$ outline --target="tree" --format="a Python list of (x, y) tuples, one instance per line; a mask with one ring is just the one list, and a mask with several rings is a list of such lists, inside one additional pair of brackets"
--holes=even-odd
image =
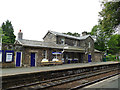
[(95, 25), (92, 29), (90, 33), (90, 35), (97, 36), (97, 35), (100, 30), (100, 25)]
[[(97, 49), (101, 51), (106, 51), (107, 47), (108, 47), (108, 43), (107, 43), (112, 35), (113, 35), (114, 32), (116, 32), (116, 29), (119, 24), (120, 24), (120, 0), (119, 2), (109, 1), (110, 2), (106, 1), (103, 1), (101, 5), (102, 6), (102, 10), (103, 11), (99, 12), (100, 19), (99, 17), (98, 25), (95, 25), (92, 29), (90, 34), (97, 37), (96, 40), (95, 45), (95, 49)], [(111, 43), (113, 43), (112, 41)], [(114, 46), (113, 47), (114, 49)]]
[(120, 35), (119, 35), (115, 34), (117, 35), (112, 35), (109, 41), (108, 40), (109, 53), (114, 54), (118, 53), (120, 50)]
[(0, 28), (0, 42), (1, 44), (1, 40), (3, 32), (2, 28)]
[(3, 32), (2, 28), (0, 28), (0, 36), (2, 36)]
[(5, 43), (14, 43), (15, 41), (16, 36), (14, 34), (14, 30), (12, 25), (10, 21), (8, 19), (4, 24), (4, 21), (1, 27), (3, 31), (4, 36), (2, 38), (2, 42)]
[(64, 34), (74, 36), (76, 37), (80, 37), (80, 34), (75, 32), (76, 33), (67, 32), (69, 33), (62, 33)]
[(105, 32), (99, 32), (98, 36), (97, 34), (96, 42), (94, 43), (95, 45), (95, 49), (99, 50), (100, 51), (105, 51), (107, 48), (106, 44), (107, 42), (106, 38), (104, 37), (106, 37), (104, 33)]
[(115, 28), (118, 27), (116, 26), (120, 24), (120, 1), (116, 2), (114, 0), (112, 1), (108, 1), (110, 2), (103, 1), (102, 4), (102, 8), (103, 8), (101, 12), (99, 12), (99, 14), (100, 18), (99, 23), (102, 27), (101, 27), (103, 31), (104, 31), (106, 35), (110, 36), (115, 32)]

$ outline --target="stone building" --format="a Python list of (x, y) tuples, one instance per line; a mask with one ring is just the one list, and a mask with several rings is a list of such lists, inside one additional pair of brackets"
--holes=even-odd
[(82, 63), (93, 62), (100, 61), (97, 57), (97, 60), (95, 56), (94, 45), (94, 41), (90, 35), (86, 35), (86, 32), (82, 32), (83, 36), (77, 37), (72, 36), (68, 35), (53, 31), (48, 31), (46, 35), (45, 35), (43, 39), (45, 41), (41, 41), (29, 40), (23, 39), (23, 34), (20, 29), (18, 34), (18, 38), (15, 42), (14, 47), (14, 60), (10, 62), (9, 63), (9, 64), (14, 63), (14, 66), (17, 67), (23, 66), (27, 67), (32, 66), (41, 66), (41, 61), (45, 59), (49, 61), (51, 61), (55, 58), (64, 62), (62, 63)]

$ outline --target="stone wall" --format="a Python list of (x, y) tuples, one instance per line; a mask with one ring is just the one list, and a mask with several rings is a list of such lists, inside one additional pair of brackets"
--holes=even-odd
[[(31, 62), (31, 53), (35, 53), (36, 55), (36, 66), (40, 66), (41, 64), (42, 59), (44, 59), (43, 51), (46, 50), (47, 52), (47, 59), (50, 61), (52, 61), (53, 57), (52, 52), (61, 52), (61, 50), (55, 49), (46, 48), (42, 48), (28, 47), (24, 47), (23, 58), (24, 61), (22, 61), (22, 66), (26, 66), (24, 67), (29, 66), (30, 66)], [(58, 56), (58, 59), (61, 60), (61, 56)]]
[[(92, 38), (90, 37), (89, 37), (84, 41), (85, 45), (85, 46), (87, 57), (86, 57), (88, 61), (88, 55), (91, 55), (92, 61), (93, 63), (95, 61), (94, 56), (94, 42)], [(90, 48), (89, 46), (90, 43)]]
[[(93, 63), (95, 61), (94, 56), (94, 42), (92, 38), (90, 37), (86, 38), (88, 39), (81, 40), (77, 40), (64, 37), (58, 36), (57, 37), (57, 44), (61, 44), (61, 39), (64, 38), (65, 40), (65, 44), (72, 46), (79, 46), (86, 49), (86, 55), (84, 55), (84, 61), (82, 62), (88, 62), (88, 55), (91, 55), (92, 61)], [(89, 46), (90, 43), (90, 48)]]
[(80, 41), (78, 40), (73, 39), (65, 37), (59, 36), (57, 36), (57, 44), (62, 44), (61, 41), (61, 39), (64, 39), (65, 40), (65, 44), (72, 46), (80, 46)]
[(53, 34), (49, 32), (48, 32), (44, 39), (44, 42), (52, 42), (56, 43), (56, 36)]
[(102, 60), (102, 53), (98, 52), (95, 52), (95, 56), (94, 54), (95, 58), (95, 62), (101, 62)]
[(14, 60), (11, 62), (5, 62), (5, 54), (4, 55), (3, 60), (4, 61), (0, 62), (1, 66), (0, 67), (5, 68), (10, 68), (15, 67), (15, 66), (16, 52), (20, 51), (21, 53), (22, 51), (22, 46), (20, 45), (8, 44), (4, 44), (3, 42), (2, 46), (2, 50), (4, 50), (4, 52), (7, 50), (11, 50), (9, 51), (13, 50), (14, 52)]

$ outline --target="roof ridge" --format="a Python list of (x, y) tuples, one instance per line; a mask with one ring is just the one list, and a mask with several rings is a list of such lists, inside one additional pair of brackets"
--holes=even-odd
[(22, 40), (31, 41), (42, 42), (44, 41), (33, 40), (25, 39), (20, 39)]
[(78, 39), (83, 39), (81, 38), (90, 36), (92, 35), (87, 35), (78, 37), (70, 35), (69, 35), (62, 33), (54, 31), (49, 30), (49, 32), (54, 34), (57, 35), (67, 36), (71, 38)]

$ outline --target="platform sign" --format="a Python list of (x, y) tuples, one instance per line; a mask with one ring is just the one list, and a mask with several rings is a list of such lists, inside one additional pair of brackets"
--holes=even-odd
[(12, 60), (13, 53), (6, 53), (6, 62), (11, 62)]
[(14, 51), (10, 51), (6, 50), (5, 53), (5, 62), (12, 62), (14, 57)]
[(62, 54), (61, 52), (52, 52), (53, 55)]

